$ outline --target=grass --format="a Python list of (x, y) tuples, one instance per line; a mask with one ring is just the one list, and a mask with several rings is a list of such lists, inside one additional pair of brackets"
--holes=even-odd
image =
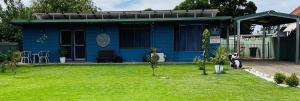
[[(61, 100), (96, 101), (149, 101), (198, 101), (202, 100), (223, 101), (271, 101), (284, 100), (293, 101), (300, 100), (300, 89), (294, 88), (285, 88), (277, 86), (275, 84), (267, 82), (252, 75), (242, 70), (227, 70), (225, 74), (214, 74), (211, 65), (208, 71), (208, 75), (206, 76), (202, 75), (195, 65), (187, 64), (178, 64), (160, 65), (156, 73), (160, 76), (154, 77), (152, 76), (150, 67), (147, 65), (126, 65), (58, 65), (36, 66), (22, 66), (17, 71), (17, 75), (14, 76), (10, 73), (0, 73), (0, 101), (7, 101), (13, 100), (22, 101), (33, 101), (37, 100), (42, 101), (48, 100), (53, 101)], [(159, 78), (162, 76), (167, 76), (167, 79)]]

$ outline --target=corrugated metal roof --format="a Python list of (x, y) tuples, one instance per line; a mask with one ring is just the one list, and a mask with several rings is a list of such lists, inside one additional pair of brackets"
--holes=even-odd
[(234, 20), (240, 21), (244, 21), (248, 22), (252, 24), (257, 24), (266, 26), (277, 25), (281, 24), (292, 23), (296, 21), (296, 19), (300, 19), (300, 17), (299, 16), (283, 13), (272, 11), (268, 11), (264, 12), (253, 14), (242, 16), (234, 18)]

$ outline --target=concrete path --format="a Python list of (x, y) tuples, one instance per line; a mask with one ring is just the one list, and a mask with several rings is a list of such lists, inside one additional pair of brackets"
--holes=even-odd
[(296, 64), (292, 62), (281, 61), (279, 62), (271, 60), (244, 60), (242, 61), (244, 66), (245, 67), (254, 68), (256, 70), (273, 76), (276, 72), (281, 72), (286, 74), (289, 75), (293, 73), (296, 73), (299, 78), (300, 76), (300, 65), (298, 64)]

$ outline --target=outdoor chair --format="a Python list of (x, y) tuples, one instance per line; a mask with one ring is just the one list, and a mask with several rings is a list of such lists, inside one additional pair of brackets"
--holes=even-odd
[(43, 63), (42, 62), (44, 59), (46, 64), (47, 63), (49, 62), (49, 51), (40, 51), (38, 54), (39, 59), (39, 63)]
[[(31, 60), (31, 53), (33, 52), (29, 51), (23, 51), (21, 54), (21, 63), (27, 63), (25, 62), (29, 63), (33, 62)], [(26, 60), (27, 60), (27, 61), (26, 62)]]

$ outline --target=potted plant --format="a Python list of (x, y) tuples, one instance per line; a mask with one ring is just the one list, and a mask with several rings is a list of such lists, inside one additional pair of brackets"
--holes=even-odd
[(212, 61), (215, 65), (215, 72), (218, 73), (223, 73), (224, 71), (224, 66), (225, 62), (227, 59), (227, 49), (223, 47), (219, 47), (216, 52), (215, 55), (215, 56), (212, 60)]
[(65, 56), (66, 52), (64, 48), (60, 48), (59, 51), (59, 55), (60, 63), (65, 63), (66, 61), (66, 60)]

